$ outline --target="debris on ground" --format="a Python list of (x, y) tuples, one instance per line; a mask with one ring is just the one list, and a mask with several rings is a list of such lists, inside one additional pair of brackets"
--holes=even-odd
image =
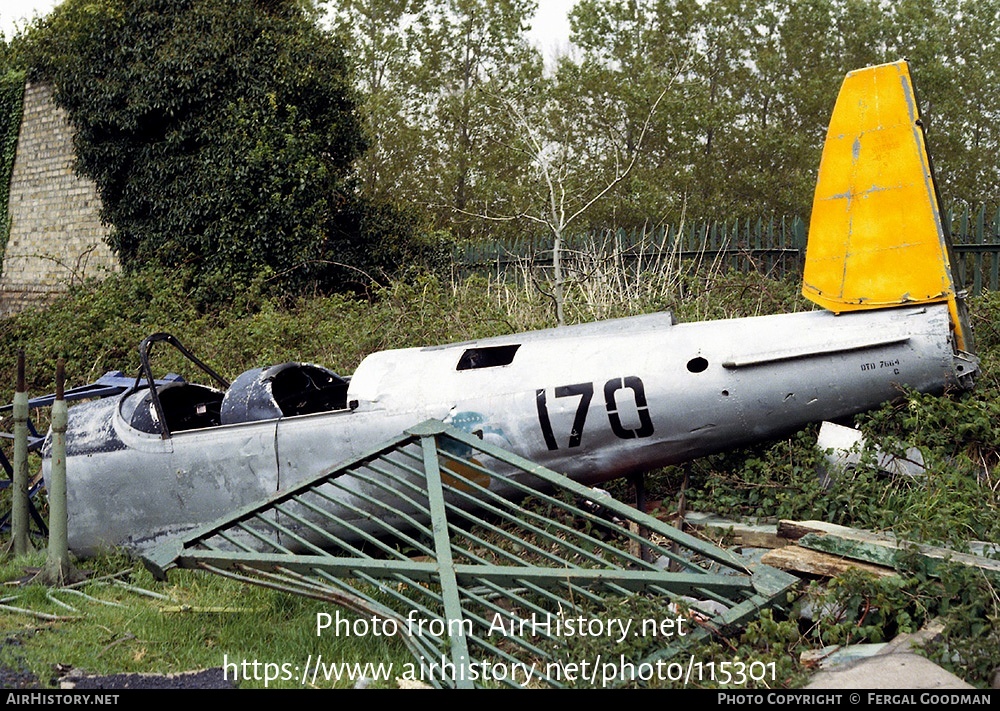
[(976, 688), (916, 652), (941, 635), (944, 629), (940, 622), (933, 621), (916, 633), (897, 635), (892, 641), (882, 644), (860, 644), (841, 647), (826, 659), (821, 668), (804, 688), (809, 689), (877, 689), (898, 688), (921, 689), (971, 689)]
[(72, 670), (65, 676), (61, 678), (59, 685), (61, 689), (229, 689), (236, 688), (234, 681), (227, 678), (222, 667), (195, 671), (170, 674), (152, 674), (144, 673), (101, 675), (91, 675), (79, 670)]
[[(817, 449), (824, 454), (825, 463), (820, 472), (821, 483), (826, 487), (841, 474), (858, 466), (868, 449), (868, 444), (861, 432), (855, 429), (824, 421), (821, 425), (816, 444)], [(926, 473), (922, 452), (914, 447), (908, 448), (901, 457), (884, 451), (877, 447), (873, 447), (870, 454), (879, 470), (891, 475), (918, 477)]]
[[(915, 556), (925, 564), (929, 574), (933, 575), (943, 564), (956, 563), (976, 568), (994, 582), (1000, 582), (1000, 561), (971, 553), (965, 553), (942, 547), (926, 545), (904, 540), (887, 533), (875, 533), (820, 521), (788, 522), (779, 522), (778, 532), (787, 537), (798, 535), (798, 546), (847, 559), (891, 568), (904, 557)], [(988, 549), (991, 544), (981, 544)]]
[(791, 545), (775, 549), (762, 556), (761, 561), (767, 565), (794, 573), (825, 577), (835, 577), (851, 569), (860, 569), (877, 576), (889, 576), (898, 574), (894, 569), (847, 559), (835, 555), (814, 551), (800, 546)]
[[(771, 548), (760, 558), (763, 564), (810, 578), (833, 578), (851, 570), (863, 570), (880, 577), (898, 575), (895, 565), (914, 555), (931, 576), (947, 563), (969, 565), (991, 580), (1000, 582), (1000, 561), (986, 556), (997, 554), (997, 544), (974, 542), (968, 544), (969, 553), (901, 540), (890, 534), (866, 531), (819, 521), (798, 521), (782, 520), (775, 523), (739, 523), (709, 514), (688, 513), (684, 520), (689, 526), (714, 539), (722, 537), (729, 541), (742, 541), (743, 537)], [(939, 640), (944, 631), (943, 622), (935, 619), (915, 634), (900, 633), (887, 642), (835, 645), (801, 653), (800, 662), (804, 667), (816, 670), (805, 689), (875, 689), (898, 688), (929, 689), (969, 689), (976, 688), (917, 652), (923, 646)], [(813, 609), (808, 599), (801, 598), (797, 614), (805, 620), (816, 620), (832, 611)], [(993, 688), (1000, 688), (999, 668), (991, 681)]]
[(775, 522), (767, 523), (739, 522), (726, 519), (716, 514), (696, 512), (688, 512), (684, 518), (684, 523), (688, 526), (703, 531), (714, 540), (722, 540), (731, 546), (740, 547), (766, 548), (771, 549), (789, 545), (793, 542), (782, 537), (777, 530)]
[(915, 556), (925, 563), (931, 575), (942, 564), (956, 563), (976, 568), (993, 581), (1000, 582), (1000, 560), (995, 559), (998, 551), (997, 544), (975, 541), (968, 542), (969, 553), (943, 547), (926, 545), (900, 539), (889, 533), (877, 533), (814, 520), (802, 521), (781, 520), (776, 523), (746, 523), (733, 521), (711, 514), (691, 512), (685, 516), (685, 524), (714, 539), (724, 539), (735, 546), (751, 546), (772, 549), (761, 558), (763, 564), (788, 571), (813, 576), (834, 577), (850, 569), (862, 569), (879, 576), (896, 575), (895, 566), (903, 557)]

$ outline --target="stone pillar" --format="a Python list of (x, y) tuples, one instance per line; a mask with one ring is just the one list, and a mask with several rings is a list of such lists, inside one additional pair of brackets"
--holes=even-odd
[(39, 84), (28, 84), (25, 90), (23, 116), (12, 175), (9, 202), (11, 228), (0, 277), (0, 315), (8, 315), (36, 305), (42, 305), (86, 278), (100, 278), (118, 269), (117, 261), (103, 240), (108, 231), (99, 218), (100, 201), (93, 183), (77, 176), (73, 170), (74, 156), (71, 127), (64, 112), (55, 105), (50, 87)]

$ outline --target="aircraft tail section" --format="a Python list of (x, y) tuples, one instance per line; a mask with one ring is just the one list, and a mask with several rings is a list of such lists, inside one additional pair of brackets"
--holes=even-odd
[(850, 72), (843, 82), (827, 132), (814, 198), (803, 281), (803, 295), (829, 311), (841, 312), (925, 303), (948, 303), (957, 349), (973, 352), (971, 331), (953, 271), (950, 236), (943, 231), (940, 206), (907, 62), (901, 61)]

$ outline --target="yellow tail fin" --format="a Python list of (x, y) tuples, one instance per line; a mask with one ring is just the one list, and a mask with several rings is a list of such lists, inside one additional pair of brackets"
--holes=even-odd
[(939, 204), (907, 63), (902, 61), (850, 72), (843, 82), (826, 137), (813, 204), (803, 282), (803, 295), (834, 313), (918, 303), (948, 302), (958, 349), (972, 351), (971, 334), (952, 271), (950, 237), (943, 232)]

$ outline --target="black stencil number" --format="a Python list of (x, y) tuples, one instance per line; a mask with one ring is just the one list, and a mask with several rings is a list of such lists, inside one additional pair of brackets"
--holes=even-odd
[[(623, 439), (641, 438), (651, 436), (654, 430), (648, 408), (642, 380), (636, 376), (629, 376), (622, 378), (614, 378), (606, 382), (604, 386), (605, 403), (610, 427), (616, 436)], [(568, 448), (580, 446), (587, 416), (594, 392), (594, 384), (588, 382), (556, 387), (554, 391), (555, 398), (580, 397), (569, 438)], [(549, 415), (546, 389), (536, 389), (536, 405), (540, 427), (548, 450), (558, 450), (559, 446), (554, 433)], [(623, 426), (616, 402), (616, 393), (624, 389), (630, 390), (634, 399), (639, 419), (639, 426), (635, 429), (629, 429)]]
[[(609, 380), (604, 387), (606, 406), (610, 425), (615, 435), (623, 439), (640, 438), (647, 437), (653, 434), (653, 425), (649, 413), (642, 380), (634, 375), (623, 378)], [(632, 391), (639, 418), (639, 428), (632, 430), (623, 427), (617, 408), (615, 394), (621, 389), (628, 389)]]
[[(574, 418), (568, 446), (572, 448), (580, 445), (587, 415), (594, 391), (593, 384), (589, 382), (571, 385), (555, 387), (555, 397), (560, 398), (576, 396), (581, 396)], [(548, 413), (545, 389), (537, 389), (536, 394), (536, 402), (540, 424), (546, 444), (549, 450), (557, 450), (558, 446), (552, 428)]]

